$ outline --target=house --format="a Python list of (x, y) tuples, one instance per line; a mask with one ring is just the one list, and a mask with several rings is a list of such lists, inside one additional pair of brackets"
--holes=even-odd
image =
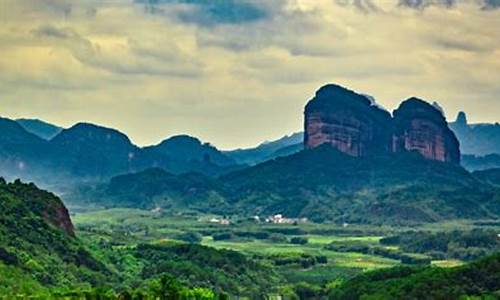
[(276, 214), (276, 215), (268, 217), (265, 221), (268, 223), (281, 224), (288, 224), (307, 223), (309, 219), (305, 218), (287, 218), (285, 217), (281, 214)]

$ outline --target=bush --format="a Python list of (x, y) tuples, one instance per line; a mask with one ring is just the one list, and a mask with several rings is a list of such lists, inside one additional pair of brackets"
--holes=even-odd
[(287, 237), (285, 235), (281, 234), (271, 234), (268, 239), (273, 242), (278, 243), (287, 243), (288, 241)]
[(304, 237), (295, 237), (291, 238), (290, 242), (291, 244), (304, 245), (308, 243), (308, 238)]
[(175, 239), (183, 241), (189, 243), (195, 244), (199, 244), (202, 240), (202, 235), (196, 232), (183, 232), (185, 233), (180, 234), (175, 237)]
[(230, 233), (222, 233), (220, 234), (214, 234), (212, 237), (214, 241), (218, 241), (229, 240), (234, 238), (234, 235)]
[(1, 247), (0, 248), (0, 261), (3, 261), (5, 264), (10, 265), (16, 265), (18, 264), (18, 260), (16, 255), (9, 252), (5, 249)]

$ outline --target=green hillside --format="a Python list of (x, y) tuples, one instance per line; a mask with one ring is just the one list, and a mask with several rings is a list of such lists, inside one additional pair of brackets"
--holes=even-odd
[(482, 218), (498, 215), (498, 202), (492, 198), (491, 187), (479, 181), (464, 169), (455, 165), (426, 160), (414, 153), (407, 153), (359, 158), (350, 157), (328, 147), (321, 147), (317, 149), (303, 151), (297, 154), (267, 162), (222, 178), (231, 191), (229, 201), (238, 208), (260, 214), (282, 213), (288, 216), (296, 216), (307, 217), (317, 221), (334, 220), (334, 221), (387, 223), (412, 222), (429, 222), (455, 218)]
[(177, 211), (186, 209), (225, 214), (238, 214), (244, 216), (282, 214), (288, 217), (305, 217), (318, 222), (407, 224), (457, 219), (484, 219), (497, 217), (500, 212), (498, 197), (491, 185), (481, 181), (459, 166), (427, 160), (415, 153), (407, 153), (359, 158), (353, 158), (326, 146), (280, 158), (212, 180), (200, 174), (188, 174), (176, 176), (157, 169), (116, 177), (107, 184), (96, 189), (80, 190), (67, 199), (77, 202), (86, 199), (111, 207), (162, 208)]
[(82, 244), (74, 235), (73, 228), (66, 209), (60, 200), (52, 194), (38, 189), (32, 184), (24, 184), (18, 181), (11, 183), (7, 183), (1, 179), (0, 184), (0, 212), (1, 216), (0, 229), (0, 294), (31, 292), (51, 287), (76, 286), (86, 284), (96, 284), (100, 282), (112, 281), (114, 277)]
[(332, 290), (329, 296), (330, 299), (464, 299), (468, 296), (475, 296), (479, 299), (498, 299), (500, 295), (500, 254), (496, 254), (465, 266), (449, 269), (431, 267), (421, 268), (399, 267), (391, 269), (377, 271), (359, 276)]

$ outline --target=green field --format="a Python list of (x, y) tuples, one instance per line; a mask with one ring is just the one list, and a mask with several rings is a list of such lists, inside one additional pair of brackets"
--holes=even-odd
[[(345, 280), (363, 272), (392, 267), (401, 264), (401, 259), (384, 257), (380, 254), (345, 250), (339, 251), (328, 249), (330, 245), (341, 245), (348, 248), (353, 247), (385, 249), (389, 251), (400, 251), (397, 246), (381, 245), (379, 241), (385, 237), (410, 230), (421, 230), (435, 231), (439, 229), (452, 230), (457, 228), (470, 229), (475, 225), (468, 223), (453, 223), (428, 225), (421, 228), (411, 228), (357, 225), (342, 226), (334, 224), (318, 224), (308, 223), (295, 225), (262, 223), (247, 219), (232, 218), (229, 226), (211, 222), (211, 219), (222, 217), (211, 215), (199, 215), (188, 213), (175, 215), (135, 209), (108, 209), (74, 214), (72, 217), (81, 237), (91, 245), (103, 240), (113, 243), (118, 247), (132, 247), (140, 243), (160, 244), (162, 243), (181, 242), (183, 234), (193, 234), (200, 237), (198, 243), (212, 248), (234, 250), (257, 261), (263, 265), (270, 266), (291, 284), (302, 282), (324, 285), (337, 280)], [(444, 267), (451, 267), (462, 265), (462, 261), (454, 259), (432, 260), (433, 265)], [(291, 244), (292, 238), (300, 238), (308, 240), (305, 244)], [(425, 254), (405, 253), (409, 257), (426, 258)], [(227, 235), (224, 239), (213, 239), (219, 235)]]

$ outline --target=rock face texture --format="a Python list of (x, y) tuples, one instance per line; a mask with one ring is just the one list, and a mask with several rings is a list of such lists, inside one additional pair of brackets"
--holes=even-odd
[(445, 118), (440, 111), (428, 103), (417, 98), (410, 98), (402, 103), (398, 109), (394, 111), (394, 125), (393, 152), (410, 151), (417, 151), (428, 159), (459, 164), (460, 162), (460, 156), (459, 143), (455, 135), (449, 128)]
[(362, 95), (337, 85), (330, 84), (324, 86), (317, 91), (315, 97), (309, 101), (305, 108), (305, 124), (304, 145), (306, 149), (314, 148), (323, 144), (328, 144), (340, 151), (349, 155), (357, 157), (386, 153), (395, 153), (409, 151), (417, 151), (428, 159), (459, 164), (460, 160), (459, 143), (455, 135), (449, 128), (443, 113), (434, 106), (420, 99), (412, 98), (404, 101), (391, 117), (390, 113), (380, 108), (367, 96)]
[(389, 151), (391, 142), (391, 132), (390, 128), (391, 120), (390, 114), (374, 105), (367, 97), (337, 85), (330, 84), (322, 87), (317, 91), (315, 97), (305, 106), (305, 128), (304, 143), (306, 148), (313, 148), (326, 143), (346, 154), (357, 157)]
[(66, 207), (61, 203), (62, 204), (54, 208), (54, 217), (47, 220), (49, 222), (55, 226), (61, 229), (69, 235), (71, 236), (75, 236), (74, 227), (70, 218), (69, 212), (68, 211)]

